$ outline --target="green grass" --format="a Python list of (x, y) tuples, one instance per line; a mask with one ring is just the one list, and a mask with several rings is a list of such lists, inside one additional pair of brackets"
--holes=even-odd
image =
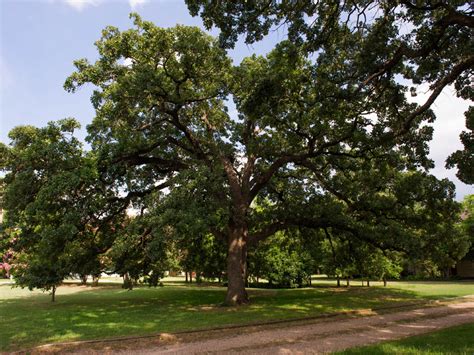
[(470, 295), (474, 295), (474, 282), (462, 281), (455, 282), (435, 281), (419, 281), (415, 282), (395, 282), (389, 283), (389, 287), (407, 291), (414, 293), (420, 298), (431, 299), (435, 299), (455, 297)]
[(456, 354), (463, 354), (470, 355), (474, 354), (474, 323), (453, 327), (425, 335), (416, 336), (407, 338), (401, 340), (388, 342), (371, 346), (355, 348), (338, 353), (342, 355), (369, 354), (379, 355), (386, 354), (421, 355)]
[(274, 290), (270, 289), (250, 289), (251, 305), (239, 308), (220, 307), (225, 295), (225, 288), (213, 286), (184, 286), (176, 281), (160, 288), (139, 287), (131, 291), (122, 290), (119, 285), (113, 284), (96, 288), (68, 285), (60, 287), (57, 292), (57, 303), (52, 303), (48, 294), (14, 288), (6, 284), (0, 284), (0, 320), (3, 325), (0, 338), (0, 351), (23, 349), (35, 345), (53, 342), (94, 339), (206, 328), (232, 324), (244, 324), (279, 319), (286, 319), (319, 315), (325, 313), (381, 307), (422, 300), (474, 294), (474, 283), (438, 283), (402, 282), (389, 284), (389, 287), (363, 287), (337, 288), (326, 285), (303, 289)]

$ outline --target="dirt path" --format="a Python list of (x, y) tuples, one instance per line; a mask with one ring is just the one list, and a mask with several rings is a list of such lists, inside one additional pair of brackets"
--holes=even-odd
[(418, 309), (388, 314), (347, 319), (327, 319), (321, 322), (302, 325), (281, 324), (278, 328), (257, 331), (249, 333), (237, 334), (233, 336), (227, 332), (210, 339), (186, 342), (178, 338), (176, 343), (147, 349), (140, 349), (139, 354), (164, 354), (229, 353), (243, 352), (247, 354), (289, 354), (320, 353), (338, 351), (351, 347), (364, 345), (421, 334), (456, 325), (474, 322), (474, 301), (451, 304), (444, 306)]

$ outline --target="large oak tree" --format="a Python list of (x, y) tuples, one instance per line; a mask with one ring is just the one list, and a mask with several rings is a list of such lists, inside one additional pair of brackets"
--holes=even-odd
[[(181, 191), (183, 209), (204, 220), (209, 231), (226, 240), (228, 249), (227, 266), (228, 288), (226, 304), (240, 304), (249, 301), (244, 285), (247, 247), (291, 226), (340, 229), (377, 244), (364, 223), (344, 217), (357, 210), (359, 192), (364, 190), (364, 185), (351, 185), (351, 174), (377, 177), (388, 184), (383, 185), (372, 179), (369, 196), (382, 196), (397, 176), (389, 173), (391, 169), (402, 170), (432, 167), (432, 162), (425, 156), (432, 129), (421, 123), (433, 121), (434, 117), (428, 107), (406, 102), (407, 88), (388, 75), (378, 76), (376, 81), (384, 85), (363, 84), (359, 79), (367, 73), (367, 63), (372, 60), (360, 51), (361, 46), (369, 47), (368, 33), (352, 31), (341, 24), (333, 26), (340, 36), (338, 41), (329, 40), (314, 60), (309, 60), (300, 46), (284, 41), (265, 57), (251, 56), (236, 67), (216, 40), (196, 28), (180, 26), (163, 30), (133, 15), (135, 28), (122, 32), (113, 27), (106, 28), (96, 45), (100, 56), (94, 64), (84, 59), (75, 62), (77, 69), (66, 81), (65, 88), (72, 91), (89, 82), (96, 87), (92, 97), (97, 116), (88, 128), (90, 142), (98, 154), (101, 179), (116, 196), (114, 203), (124, 202), (122, 208), (133, 202), (146, 210), (147, 195), (159, 196), (158, 191)], [(401, 200), (409, 206), (405, 216), (416, 201), (423, 203), (430, 199), (450, 210), (453, 194), (451, 185), (420, 173), (418, 184), (427, 188), (415, 198), (392, 201), (393, 207), (401, 208)], [(194, 206), (190, 201), (198, 191), (204, 206)], [(231, 99), (239, 113), (232, 115)], [(265, 209), (255, 209), (255, 203), (267, 205)], [(375, 235), (383, 235), (383, 225)]]

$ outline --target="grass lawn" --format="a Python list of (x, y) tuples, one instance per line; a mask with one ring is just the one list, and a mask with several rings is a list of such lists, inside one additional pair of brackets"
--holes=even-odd
[(393, 354), (416, 355), (460, 354), (470, 355), (474, 354), (474, 323), (449, 328), (428, 334), (406, 338), (398, 341), (393, 341), (371, 346), (356, 348), (338, 353), (342, 355), (369, 354)]
[(357, 286), (336, 288), (328, 284), (302, 289), (250, 289), (251, 305), (239, 308), (220, 307), (225, 295), (225, 288), (216, 286), (184, 286), (181, 282), (173, 281), (160, 288), (139, 287), (131, 291), (122, 290), (117, 283), (94, 288), (85, 286), (67, 285), (58, 288), (56, 302), (52, 303), (48, 294), (14, 288), (7, 284), (0, 284), (0, 320), (3, 325), (0, 335), (0, 351), (23, 349), (31, 346), (53, 342), (105, 338), (109, 337), (138, 335), (213, 327), (232, 324), (246, 324), (269, 320), (316, 316), (324, 313), (381, 307), (416, 301), (474, 294), (474, 282), (395, 282), (386, 287), (363, 287)]

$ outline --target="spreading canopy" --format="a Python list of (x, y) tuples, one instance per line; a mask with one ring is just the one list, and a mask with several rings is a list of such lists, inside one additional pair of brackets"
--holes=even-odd
[[(87, 83), (95, 85), (92, 101), (96, 109), (96, 117), (88, 129), (90, 142), (98, 155), (101, 180), (109, 184), (109, 191), (117, 196), (115, 202), (147, 209), (150, 199), (143, 198), (153, 193), (157, 200), (161, 191), (178, 196), (184, 211), (202, 216), (208, 230), (227, 241), (229, 286), (226, 303), (241, 303), (247, 301), (243, 280), (246, 270), (246, 244), (255, 244), (281, 230), (294, 226), (311, 228), (334, 227), (380, 244), (372, 235), (381, 236), (388, 230), (399, 231), (403, 229), (386, 217), (387, 226), (366, 228), (372, 220), (356, 213), (372, 203), (357, 207), (361, 199), (380, 199), (384, 203), (374, 209), (396, 208), (394, 220), (406, 218), (414, 204), (437, 200), (451, 216), (452, 184), (440, 182), (424, 173), (415, 174), (414, 182), (426, 188), (409, 200), (395, 186), (403, 181), (397, 171), (431, 168), (432, 163), (427, 157), (427, 144), (433, 130), (421, 122), (431, 122), (434, 117), (430, 110), (408, 102), (405, 95), (408, 88), (389, 77), (380, 78), (384, 85), (358, 85), (358, 80), (366, 68), (367, 62), (358, 49), (367, 39), (365, 34), (338, 27), (344, 47), (331, 40), (314, 61), (308, 60), (300, 46), (284, 41), (265, 57), (251, 56), (236, 67), (216, 40), (196, 28), (181, 26), (164, 30), (133, 15), (135, 28), (121, 32), (112, 26), (105, 29), (100, 40), (96, 42), (100, 58), (93, 64), (84, 59), (75, 62), (77, 69), (66, 81), (65, 88), (72, 91)], [(233, 114), (229, 100), (234, 101), (237, 114)], [(188, 201), (201, 196), (197, 205)], [(255, 203), (267, 206), (263, 209), (255, 209)], [(366, 174), (373, 174), (374, 180), (364, 179)], [(391, 196), (384, 202), (384, 194)]]
[[(415, 96), (417, 91), (429, 92), (428, 99), (419, 107), (407, 111), (399, 110), (397, 114), (402, 125), (406, 128), (417, 125), (416, 118), (430, 107), (446, 86), (453, 84), (457, 96), (467, 100), (473, 100), (474, 94), (472, 79), (474, 64), (474, 20), (472, 2), (463, 0), (447, 1), (423, 1), (401, 0), (396, 1), (364, 0), (338, 1), (327, 0), (309, 1), (236, 1), (228, 2), (201, 0), (186, 0), (191, 14), (201, 16), (207, 29), (216, 26), (221, 30), (220, 42), (225, 48), (233, 47), (242, 33), (247, 44), (257, 42), (277, 28), (287, 30), (288, 38), (306, 53), (316, 57), (318, 68), (329, 52), (329, 63), (333, 65), (335, 87), (348, 86), (347, 96), (351, 96), (370, 87), (382, 92), (389, 81), (395, 79), (410, 86), (410, 92)], [(461, 139), (465, 149), (456, 152), (449, 158), (447, 167), (458, 167), (457, 176), (468, 185), (473, 182), (472, 176), (474, 156), (472, 133), (468, 131), (462, 133)], [(466, 114), (466, 127), (472, 132), (472, 108)]]

